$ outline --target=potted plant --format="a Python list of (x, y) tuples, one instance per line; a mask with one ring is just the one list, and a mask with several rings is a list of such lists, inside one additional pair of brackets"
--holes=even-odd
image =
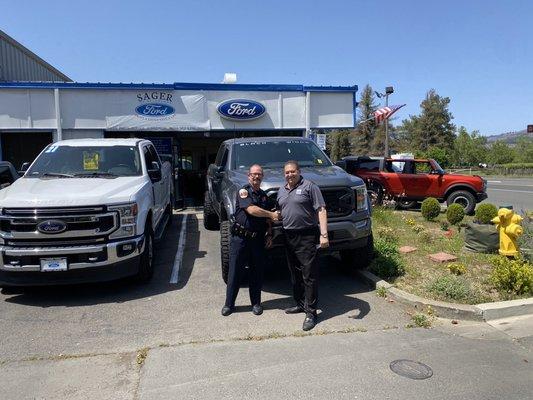
[(465, 226), (465, 249), (470, 251), (482, 253), (496, 253), (499, 247), (499, 236), (495, 226), (491, 222), (492, 219), (497, 216), (498, 210), (495, 205), (488, 203), (483, 203), (478, 206), (475, 211), (475, 216), (473, 222), (467, 223)]

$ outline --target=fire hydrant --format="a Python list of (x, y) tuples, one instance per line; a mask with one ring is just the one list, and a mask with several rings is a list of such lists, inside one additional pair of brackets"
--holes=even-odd
[(517, 243), (517, 238), (523, 233), (523, 229), (520, 224), (523, 218), (519, 215), (515, 214), (513, 211), (506, 208), (501, 208), (498, 212), (498, 216), (492, 219), (491, 222), (498, 225), (496, 227), (499, 232), (499, 239), (500, 245), (499, 254), (506, 256), (511, 256), (515, 257), (518, 255), (519, 251)]

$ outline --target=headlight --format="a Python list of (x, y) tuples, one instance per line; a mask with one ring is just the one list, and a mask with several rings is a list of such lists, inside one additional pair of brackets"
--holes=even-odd
[(119, 216), (119, 229), (111, 234), (109, 238), (119, 238), (132, 236), (136, 235), (136, 227), (137, 219), (138, 207), (136, 203), (129, 203), (121, 205), (113, 206), (109, 206), (108, 209), (110, 211), (114, 211), (118, 212)]
[(356, 211), (364, 211), (368, 209), (367, 192), (366, 186), (364, 185), (360, 185), (362, 186), (355, 186), (350, 188), (354, 191), (354, 193), (356, 201)]

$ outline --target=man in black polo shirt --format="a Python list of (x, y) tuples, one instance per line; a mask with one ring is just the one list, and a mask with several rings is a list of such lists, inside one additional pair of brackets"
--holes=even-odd
[(317, 185), (300, 175), (300, 169), (297, 161), (291, 160), (285, 163), (284, 174), (287, 182), (285, 186), (279, 189), (277, 200), (280, 209), (286, 241), (286, 252), (296, 306), (286, 309), (286, 313), (291, 314), (305, 312), (306, 316), (303, 325), (303, 331), (311, 330), (316, 324), (317, 320), (318, 290), (318, 267), (317, 248), (327, 248), (329, 244), (327, 229), (327, 217), (324, 200), (321, 192)]
[(269, 219), (278, 220), (278, 214), (267, 210), (268, 203), (266, 193), (260, 187), (263, 177), (263, 171), (260, 165), (252, 165), (249, 170), (248, 177), (248, 184), (243, 186), (237, 193), (234, 217), (235, 221), (232, 227), (231, 234), (229, 268), (225, 304), (221, 311), (222, 316), (229, 316), (234, 310), (235, 302), (246, 265), (249, 269), (249, 291), (253, 314), (260, 315), (263, 311), (261, 304), (261, 294), (265, 254), (265, 246), (271, 246), (271, 228)]

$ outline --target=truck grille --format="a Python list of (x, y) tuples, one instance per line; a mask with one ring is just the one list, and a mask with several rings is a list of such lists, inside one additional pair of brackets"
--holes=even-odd
[[(326, 204), (327, 216), (331, 218), (349, 215), (355, 209), (355, 198), (353, 190), (349, 188), (321, 188), (322, 195)], [(270, 199), (275, 202), (277, 197), (277, 190), (270, 190), (266, 193)]]
[[(9, 246), (26, 246), (31, 243), (33, 245), (55, 246), (61, 244), (70, 244), (74, 245), (95, 243), (103, 241), (104, 237), (118, 228), (118, 216), (116, 212), (107, 212), (104, 207), (69, 207), (65, 208), (9, 208), (3, 209), (0, 219), (0, 235)], [(51, 220), (54, 224), (61, 226), (61, 230), (57, 233), (46, 233), (38, 226)]]

